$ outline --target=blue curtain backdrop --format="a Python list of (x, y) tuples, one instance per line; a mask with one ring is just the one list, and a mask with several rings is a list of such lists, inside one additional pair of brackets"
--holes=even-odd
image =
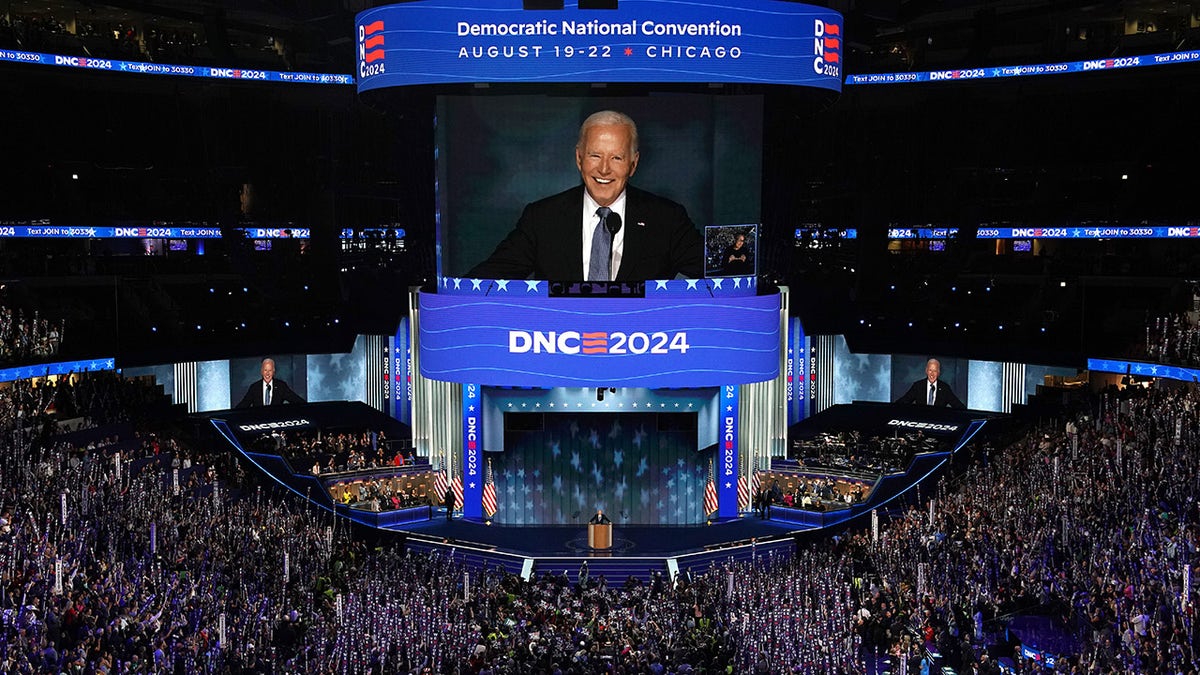
[(499, 524), (583, 524), (600, 507), (618, 524), (688, 525), (704, 523), (703, 497), (709, 459), (696, 451), (695, 415), (691, 415), (691, 429), (675, 430), (687, 424), (670, 423), (663, 431), (657, 414), (614, 413), (545, 414), (542, 430), (506, 431), (505, 453), (489, 454), (496, 484), (498, 511), (493, 520)]

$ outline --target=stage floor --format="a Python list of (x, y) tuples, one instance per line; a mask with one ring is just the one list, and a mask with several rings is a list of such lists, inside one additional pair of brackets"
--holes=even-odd
[(750, 539), (776, 538), (798, 531), (796, 525), (762, 520), (751, 516), (706, 525), (690, 526), (635, 526), (613, 525), (613, 548), (607, 551), (592, 551), (587, 546), (586, 525), (570, 526), (502, 526), (458, 519), (449, 522), (443, 517), (428, 521), (395, 526), (388, 529), (429, 538), (453, 539), (457, 544), (473, 544), (531, 557), (562, 556), (576, 557), (589, 556), (662, 557), (692, 553), (735, 544), (748, 544)]

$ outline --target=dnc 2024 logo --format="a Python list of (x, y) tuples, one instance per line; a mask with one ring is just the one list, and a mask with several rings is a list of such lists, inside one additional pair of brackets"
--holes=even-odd
[(597, 331), (582, 332), (576, 331), (531, 331), (509, 330), (508, 353), (560, 354), (575, 355), (620, 355), (667, 354), (673, 351), (684, 355), (690, 347), (686, 332), (634, 332), (630, 333)]
[(840, 77), (841, 33), (841, 25), (824, 21), (817, 19), (814, 23), (814, 59), (813, 66), (816, 74), (836, 77)]
[(385, 53), (384, 20), (378, 20), (358, 26), (358, 45), (359, 77), (364, 78), (386, 72), (384, 63)]

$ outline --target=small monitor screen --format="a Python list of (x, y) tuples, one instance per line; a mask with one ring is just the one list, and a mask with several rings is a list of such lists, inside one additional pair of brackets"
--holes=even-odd
[(1030, 252), (1032, 249), (1032, 240), (1013, 240), (1013, 252)]
[(756, 275), (757, 251), (757, 225), (723, 225), (709, 226), (705, 228), (705, 278), (719, 277), (750, 276)]

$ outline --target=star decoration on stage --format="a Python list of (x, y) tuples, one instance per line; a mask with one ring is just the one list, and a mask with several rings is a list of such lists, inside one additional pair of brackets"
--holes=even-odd
[(507, 292), (508, 288), (509, 280), (496, 280), (497, 290), (501, 292)]
[(481, 285), (482, 281), (481, 279), (471, 279), (471, 290), (476, 291), (480, 290)]

